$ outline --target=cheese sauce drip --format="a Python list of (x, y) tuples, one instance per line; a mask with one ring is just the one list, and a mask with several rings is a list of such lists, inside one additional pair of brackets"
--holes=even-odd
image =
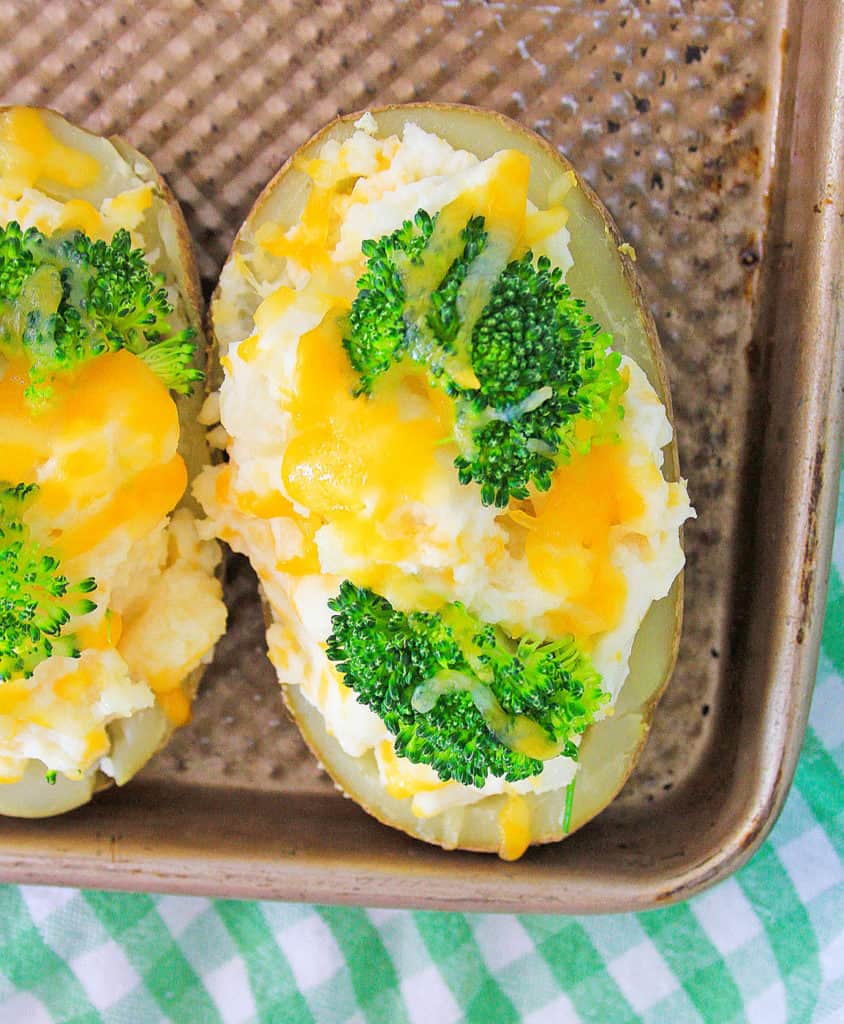
[(499, 813), (498, 822), (500, 840), (498, 853), (502, 860), (511, 861), (519, 859), (527, 850), (531, 841), (531, 823), (529, 806), (523, 796), (515, 793), (511, 793), (505, 797), (504, 803)]

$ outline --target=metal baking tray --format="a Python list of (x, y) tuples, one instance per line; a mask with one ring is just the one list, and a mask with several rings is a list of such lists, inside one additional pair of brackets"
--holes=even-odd
[(532, 851), (518, 863), (431, 848), (381, 826), (332, 789), (287, 721), (265, 652), (254, 578), (239, 558), (226, 568), (232, 625), (205, 680), (192, 724), (125, 789), (104, 794), (80, 811), (49, 821), (0, 820), (0, 878), (9, 881), (377, 905), (558, 912), (638, 910), (683, 898), (736, 869), (762, 841), (782, 805), (799, 753), (817, 659), (840, 454), (842, 397), (841, 256), (844, 237), (844, 6), (824, 0), (572, 0), (566, 3), (243, 0), (143, 2), (0, 2), (0, 102), (51, 105), (96, 132), (120, 132), (155, 161), (183, 202), (209, 292), (236, 230), (261, 187), (295, 147), (338, 112), (391, 102), (426, 99), (474, 103), (498, 109), (540, 132), (569, 157), (601, 195), (634, 248), (664, 346), (677, 416), (682, 463), (700, 518), (687, 528), (686, 624), (679, 661), (638, 768), (613, 806), (565, 843)]

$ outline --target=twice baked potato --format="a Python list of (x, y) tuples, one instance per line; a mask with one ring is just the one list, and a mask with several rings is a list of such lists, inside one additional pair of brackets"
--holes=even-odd
[(340, 788), (379, 820), (431, 843), (516, 858), (531, 844), (559, 840), (610, 803), (635, 763), (676, 655), (681, 616), (682, 522), (693, 514), (679, 473), (668, 389), (655, 328), (634, 273), (633, 256), (592, 191), (546, 142), (503, 116), (467, 107), (420, 104), (340, 117), (303, 146), (265, 188), (237, 236), (211, 305), (212, 324), (226, 377), (204, 412), (229, 462), (201, 473), (194, 489), (218, 535), (253, 561), (269, 612), (268, 646), (289, 708), (312, 750)]
[(0, 107), (0, 501), (0, 814), (36, 817), (60, 813), (86, 802), (100, 786), (128, 781), (187, 719), (202, 668), (226, 624), (219, 579), (220, 546), (197, 535), (197, 512), (186, 487), (209, 457), (203, 429), (197, 422), (207, 350), (203, 338), (198, 281), (186, 226), (176, 200), (149, 160), (122, 140), (96, 137), (48, 109)]

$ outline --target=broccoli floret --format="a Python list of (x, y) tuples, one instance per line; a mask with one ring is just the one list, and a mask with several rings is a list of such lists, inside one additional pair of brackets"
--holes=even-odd
[(18, 222), (10, 222), (4, 229), (0, 229), (0, 295), (11, 299), (17, 296), (23, 283), (35, 268), (35, 260), (33, 254), (28, 247), (24, 245), (24, 237)]
[[(441, 276), (434, 272), (430, 292), (409, 302), (405, 284), (409, 266), (435, 268), (439, 254), (428, 251), (435, 220), (422, 210), (394, 234), (362, 245), (368, 260), (349, 319), (350, 331), (343, 342), (361, 381), (358, 393), (371, 393), (376, 378), (404, 358), (424, 366), (432, 384), (443, 388), (455, 399), (458, 426), (456, 467), (461, 484), (479, 483), (483, 504), (505, 507), (511, 498), (527, 499), (530, 486), (547, 491), (556, 465), (575, 451), (588, 450), (588, 431), (579, 441), (576, 424), (582, 419), (601, 421), (596, 437), (612, 436), (614, 425), (623, 413), (620, 397), (625, 387), (619, 372), (620, 356), (607, 349), (612, 340), (586, 313), (583, 301), (573, 298), (558, 268), (528, 252), (507, 265), (493, 285), (489, 298), (474, 324), (461, 322), (460, 292), (472, 266), (488, 242), (483, 217), (472, 217), (461, 232), (462, 250)], [(470, 364), (477, 386), (468, 386), (455, 360)], [(455, 341), (461, 333), (471, 338), (466, 352), (456, 352)]]
[(405, 221), (400, 229), (380, 239), (363, 241), (362, 252), (367, 258), (366, 270), (357, 283), (358, 292), (351, 309), (343, 344), (360, 379), (358, 394), (370, 394), (376, 379), (405, 357), (424, 365), (430, 376), (453, 395), (460, 391), (448, 371), (448, 355), (455, 350), (455, 341), (461, 324), (458, 312), (458, 293), (471, 265), (483, 249), (487, 238), (482, 217), (471, 218), (460, 234), (461, 250), (447, 266), (437, 287), (425, 296), (421, 310), (412, 308), (405, 286), (410, 267), (422, 267), (426, 277), (428, 260), (440, 260), (441, 252), (432, 253), (429, 246), (438, 219), (419, 209), (413, 221)]
[(141, 250), (132, 248), (129, 233), (119, 229), (109, 243), (91, 240), (81, 231), (46, 236), (33, 227), (24, 232), (15, 221), (0, 229), (0, 352), (10, 356), (22, 355), (28, 360), (30, 385), (26, 394), (31, 401), (48, 399), (51, 393), (50, 381), (57, 375), (72, 370), (92, 357), (124, 348), (146, 361), (170, 389), (187, 394), (194, 382), (203, 376), (193, 365), (196, 332), (192, 327), (174, 333), (167, 319), (173, 312), (161, 274), (153, 274)]
[(35, 485), (0, 483), (0, 683), (17, 676), (29, 677), (39, 663), (54, 654), (72, 657), (79, 657), (76, 637), (63, 631), (71, 617), (87, 614), (95, 609), (95, 603), (85, 596), (96, 589), (95, 579), (88, 578), (72, 584), (60, 572), (59, 560), (31, 539), (22, 515), (39, 488)]
[[(578, 750), (572, 739), (586, 729), (609, 696), (601, 690), (601, 678), (571, 638), (543, 641), (528, 637), (513, 641), (498, 627), (479, 621), (459, 603), (448, 604), (438, 613), (398, 611), (382, 596), (345, 580), (329, 605), (334, 614), (326, 652), (359, 700), (378, 714), (394, 738), (396, 753), (414, 762), (429, 764), (444, 781), (451, 780), (480, 787), (490, 775), (514, 781), (540, 774), (545, 758), (562, 754), (576, 760)], [(546, 749), (540, 757), (517, 749), (529, 735)]]
[(405, 221), (401, 228), (378, 240), (367, 240), (362, 243), (362, 252), (367, 258), (366, 270), (357, 283), (358, 292), (349, 315), (349, 329), (343, 343), (351, 363), (360, 376), (359, 393), (369, 393), (376, 378), (401, 358), (401, 354), (407, 344), (407, 333), (403, 313), (406, 295), (400, 269), (406, 263), (418, 262), (433, 230), (435, 221), (423, 210), (419, 210), (413, 221)]
[(559, 268), (553, 268), (545, 256), (536, 261), (530, 252), (506, 266), (473, 330), (471, 342), (472, 366), (481, 386), (465, 394), (459, 411), (470, 428), (463, 433), (470, 440), (455, 462), (462, 483), (479, 482), (484, 503), (505, 507), (510, 498), (527, 499), (529, 482), (539, 490), (548, 490), (556, 463), (579, 447), (576, 438), (576, 419), (620, 418), (624, 411), (617, 399), (623, 387), (619, 372), (620, 356), (606, 349), (612, 339), (586, 314), (583, 302), (572, 298)]

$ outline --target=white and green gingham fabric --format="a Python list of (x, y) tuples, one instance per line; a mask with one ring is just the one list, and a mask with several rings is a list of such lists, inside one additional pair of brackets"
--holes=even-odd
[(180, 1024), (453, 1024), (457, 1022), (549, 1024), (629, 1024), (725, 1024), (747, 1021), (757, 1024), (844, 1024), (844, 503), (840, 501), (823, 645), (810, 723), (794, 785), (782, 815), (761, 851), (738, 874), (685, 904), (646, 913), (598, 917), (462, 915), (209, 900), (185, 897), (110, 894), (38, 887), (0, 887), (0, 1024), (144, 1024), (168, 1020)]

